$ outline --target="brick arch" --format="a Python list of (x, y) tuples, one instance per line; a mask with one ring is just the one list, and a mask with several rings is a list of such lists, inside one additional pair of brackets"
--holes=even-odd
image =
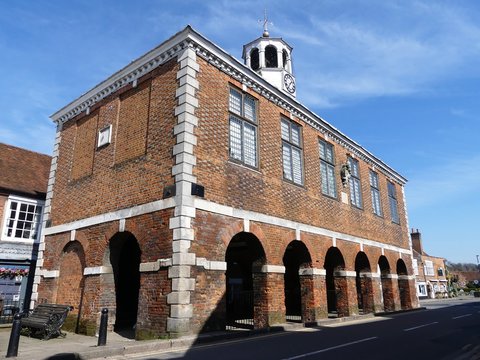
[(74, 306), (73, 312), (79, 313), (81, 311), (83, 296), (84, 282), (83, 271), (85, 267), (85, 254), (83, 246), (80, 242), (75, 240), (66, 244), (62, 251), (59, 268), (60, 276), (58, 280), (58, 286), (56, 303), (63, 304)]
[(286, 247), (283, 257), (283, 264), (285, 268), (284, 281), (285, 312), (287, 317), (299, 317), (305, 322), (305, 313), (311, 297), (308, 290), (313, 289), (313, 278), (299, 275), (303, 269), (312, 268), (312, 258), (305, 244), (301, 241), (297, 240), (293, 240)]
[(237, 234), (241, 233), (250, 234), (256, 237), (263, 249), (265, 256), (266, 263), (268, 263), (269, 256), (271, 253), (263, 230), (259, 225), (254, 223), (250, 223), (249, 232), (244, 232), (243, 220), (242, 222), (238, 221), (239, 222), (233, 222), (228, 225), (223, 227), (218, 233), (217, 237), (220, 239), (220, 243), (224, 245), (223, 253), (225, 257), (229, 245), (231, 241)]
[(410, 281), (408, 277), (408, 270), (406, 265), (402, 258), (398, 258), (396, 265), (396, 271), (398, 275), (398, 286), (399, 290), (400, 304), (402, 309), (407, 309), (412, 308), (412, 302), (410, 285)]
[(265, 323), (265, 317), (261, 310), (264, 305), (268, 302), (267, 297), (265, 275), (261, 270), (266, 261), (264, 248), (258, 238), (250, 232), (241, 231), (234, 235), (231, 239), (225, 253), (225, 261), (227, 265), (225, 280), (226, 280), (226, 315), (227, 323), (234, 324), (241, 319), (253, 319), (253, 327), (264, 327)]
[(357, 296), (357, 303), (360, 311), (360, 308), (364, 314), (374, 312), (374, 303), (372, 275), (372, 270), (371, 263), (368, 258), (365, 252), (359, 251), (355, 258), (355, 268), (356, 276), (355, 281)]
[(381, 285), (384, 309), (386, 311), (394, 311), (396, 307), (396, 295), (395, 290), (394, 283), (392, 279), (392, 265), (387, 256), (381, 255), (378, 260), (378, 265), (381, 277), (380, 281)]
[[(356, 243), (339, 240), (337, 240), (336, 248), (339, 250), (343, 257), (344, 263), (344, 269), (350, 271), (354, 271), (355, 267), (355, 263), (356, 255), (360, 249), (359, 244)], [(330, 249), (326, 252), (328, 253)]]

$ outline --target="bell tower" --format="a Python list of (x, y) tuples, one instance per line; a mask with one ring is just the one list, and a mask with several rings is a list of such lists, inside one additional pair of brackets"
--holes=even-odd
[(245, 65), (256, 72), (267, 81), (281, 90), (290, 96), (296, 97), (296, 85), (295, 78), (293, 74), (292, 63), (291, 57), (292, 47), (286, 43), (282, 38), (271, 38), (268, 31), (268, 21), (265, 14), (264, 23), (262, 36), (251, 42), (243, 46), (242, 58), (244, 59)]

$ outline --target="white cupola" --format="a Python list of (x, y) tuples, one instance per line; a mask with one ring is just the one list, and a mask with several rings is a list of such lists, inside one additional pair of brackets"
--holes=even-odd
[(286, 43), (282, 38), (270, 38), (267, 26), (267, 21), (265, 18), (264, 25), (264, 30), (261, 37), (243, 46), (242, 58), (243, 58), (246, 66), (255, 71), (267, 81), (292, 97), (296, 97), (296, 86), (295, 79), (293, 75), (291, 55), (292, 47)]

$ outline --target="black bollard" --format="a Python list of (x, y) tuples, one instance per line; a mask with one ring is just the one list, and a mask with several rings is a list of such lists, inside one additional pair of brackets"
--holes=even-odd
[(99, 332), (98, 345), (99, 346), (105, 346), (106, 344), (107, 334), (108, 314), (108, 310), (107, 308), (103, 308), (101, 312), (101, 316)]
[(17, 357), (19, 344), (20, 335), (21, 327), (21, 314), (17, 313), (14, 316), (14, 320), (12, 326), (11, 333), (8, 346), (6, 357)]

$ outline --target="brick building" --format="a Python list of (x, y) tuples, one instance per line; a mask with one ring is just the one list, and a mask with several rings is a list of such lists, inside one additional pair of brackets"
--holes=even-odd
[(417, 295), (420, 299), (444, 297), (448, 297), (448, 283), (445, 262), (444, 258), (432, 256), (428, 255), (423, 249), (421, 234), (418, 229), (412, 229), (411, 234), (413, 257), (413, 263), (414, 273), (416, 276), (416, 287)]
[(40, 233), (41, 217), (46, 196), (48, 177), (51, 160), (50, 156), (5, 144), (0, 143), (0, 297), (3, 301), (0, 305), (5, 311), (0, 311), (0, 315), (10, 314), (6, 310), (10, 307), (28, 308), (31, 293)]
[(267, 33), (243, 47), (244, 65), (189, 26), (52, 115), (58, 128), (45, 211), (45, 228), (35, 286), (36, 301), (73, 304), (81, 331), (93, 333), (102, 307), (110, 308), (110, 326), (116, 330), (134, 328), (137, 339), (224, 329), (227, 325), (263, 328), (290, 320), (312, 323), (321, 318), (418, 307), (404, 194), (405, 179), (400, 174), (297, 101), (290, 46), (282, 39), (269, 37)]

